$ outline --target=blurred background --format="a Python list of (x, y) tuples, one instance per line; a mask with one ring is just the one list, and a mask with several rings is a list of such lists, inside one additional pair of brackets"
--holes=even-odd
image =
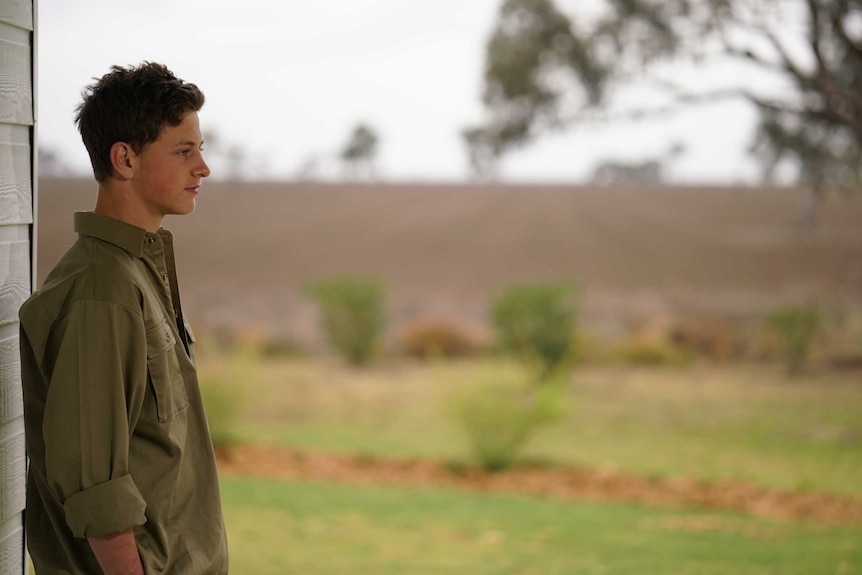
[(176, 236), (184, 307), (196, 332), (201, 381), (224, 474), (226, 513), (236, 571), (327, 573), (726, 573), (861, 573), (862, 483), (862, 200), (860, 196), (862, 12), (854, 1), (776, 1), (362, 0), (109, 3), (102, 0), (40, 0), (38, 13), (39, 283), (73, 240), (71, 211), (92, 209), (96, 186), (72, 118), (83, 87), (114, 66), (156, 60), (202, 88), (208, 100), (200, 115), (212, 175), (203, 185), (194, 214), (165, 221)]
[[(213, 178), (240, 177), (257, 180), (306, 178), (337, 179), (343, 175), (340, 153), (356, 125), (365, 123), (379, 138), (373, 162), (378, 179), (403, 181), (463, 181), (472, 175), (460, 131), (483, 118), (482, 94), (485, 47), (494, 29), (500, 3), (496, 0), (455, 1), (327, 0), (312, 3), (251, 0), (239, 10), (224, 2), (154, 2), (113, 4), (104, 0), (84, 0), (74, 3), (48, 0), (40, 4), (40, 143), (43, 153), (55, 153), (62, 166), (76, 174), (88, 174), (89, 163), (71, 119), (83, 85), (115, 64), (131, 64), (146, 60), (164, 62), (178, 75), (201, 86), (208, 99), (200, 117), (209, 137), (210, 160), (218, 166)], [(635, 163), (657, 161), (667, 164), (665, 177), (674, 182), (731, 184), (758, 181), (757, 166), (745, 152), (758, 117), (750, 105), (739, 99), (710, 103), (674, 118), (647, 119), (633, 126), (588, 124), (547, 138), (512, 155), (500, 168), (500, 177), (508, 181), (543, 182), (589, 181), (602, 162)], [(721, 64), (704, 73), (697, 66), (674, 64), (673, 76), (702, 90), (740, 79), (740, 68)], [(661, 101), (643, 82), (634, 82), (612, 96), (622, 104), (654, 104)], [(571, 19), (580, 22), (600, 15), (601, 2), (577, 3)], [(781, 91), (781, 81), (754, 75), (760, 83)]]

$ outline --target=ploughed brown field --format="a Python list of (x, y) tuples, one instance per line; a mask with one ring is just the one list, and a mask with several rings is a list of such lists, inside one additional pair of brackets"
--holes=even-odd
[[(165, 225), (176, 234), (184, 308), (203, 326), (257, 327), (306, 342), (320, 342), (314, 307), (301, 293), (306, 282), (332, 273), (359, 273), (377, 276), (388, 285), (388, 308), (393, 326), (430, 317), (485, 326), (489, 298), (501, 288), (516, 283), (551, 280), (568, 281), (583, 287), (584, 322), (597, 323), (682, 314), (720, 314), (736, 317), (757, 315), (778, 304), (808, 300), (844, 305), (862, 302), (862, 196), (830, 196), (822, 211), (818, 229), (807, 234), (799, 224), (801, 195), (790, 189), (668, 187), (652, 189), (557, 186), (383, 183), (289, 183), (205, 182), (194, 215), (168, 218)], [(38, 283), (73, 240), (71, 211), (93, 208), (96, 185), (89, 179), (43, 179), (39, 181)]]

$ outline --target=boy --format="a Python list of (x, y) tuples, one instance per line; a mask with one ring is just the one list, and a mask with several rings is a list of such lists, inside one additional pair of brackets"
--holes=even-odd
[(182, 314), (176, 278), (172, 236), (160, 226), (165, 215), (191, 213), (201, 180), (211, 173), (201, 154), (203, 142), (197, 114), (205, 100), (197, 86), (178, 79), (163, 65), (145, 62), (136, 67), (116, 67), (85, 90), (75, 119), (91, 160), (98, 189), (95, 211), (75, 213), (77, 240), (20, 310), (22, 371), (27, 449), (30, 460), (25, 518), (28, 546), (37, 574), (227, 574), (227, 548), (213, 451), (192, 358), (194, 338)]

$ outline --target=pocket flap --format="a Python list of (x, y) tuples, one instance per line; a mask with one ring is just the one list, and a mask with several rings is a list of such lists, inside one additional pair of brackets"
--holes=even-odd
[(147, 357), (151, 358), (162, 354), (169, 349), (172, 349), (177, 342), (170, 325), (167, 320), (163, 318), (161, 322), (156, 326), (147, 330), (146, 336), (147, 342)]
[(184, 325), (188, 338), (191, 343), (195, 343), (196, 339), (193, 332), (189, 321), (184, 317), (183, 320)]

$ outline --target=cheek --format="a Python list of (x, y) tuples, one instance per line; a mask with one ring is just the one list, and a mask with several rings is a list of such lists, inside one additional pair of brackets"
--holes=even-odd
[(163, 168), (154, 172), (150, 177), (151, 188), (154, 194), (161, 197), (168, 197), (177, 186), (177, 179), (171, 176), (171, 172)]

